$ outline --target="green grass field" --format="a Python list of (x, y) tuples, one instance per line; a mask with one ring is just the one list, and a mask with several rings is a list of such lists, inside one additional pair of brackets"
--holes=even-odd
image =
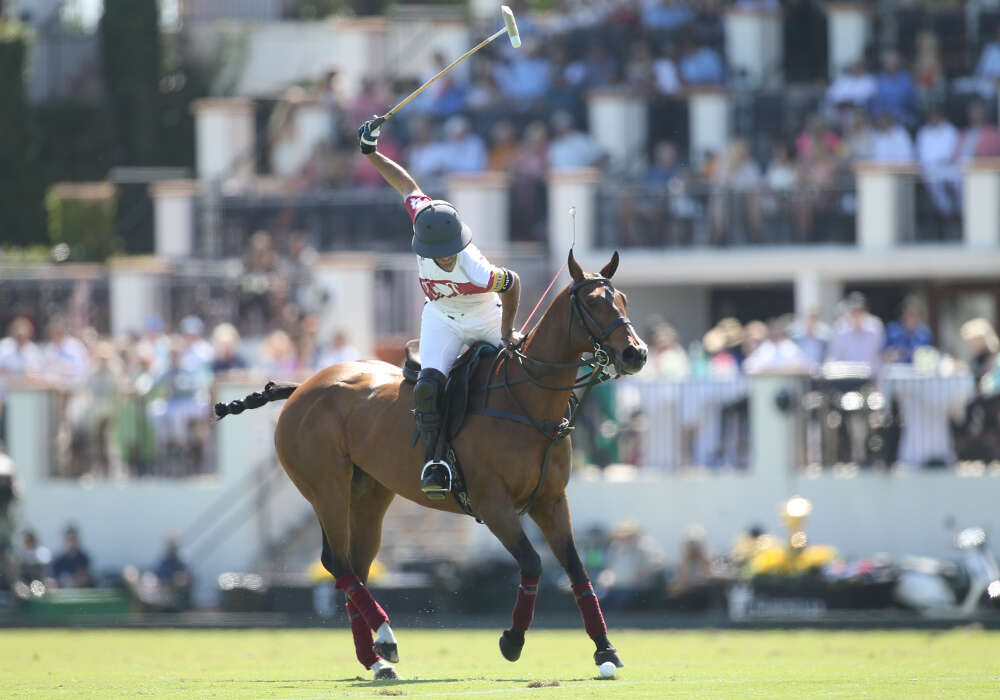
[(591, 659), (592, 645), (582, 631), (531, 631), (521, 660), (514, 665), (503, 660), (497, 649), (498, 632), (478, 630), (398, 630), (403, 681), (377, 683), (355, 662), (349, 633), (337, 630), (198, 630), (86, 631), (80, 630), (0, 630), (0, 697), (83, 698), (133, 697), (214, 698), (282, 698), (291, 699), (412, 697), (627, 698), (800, 698), (805, 697), (866, 698), (1000, 698), (1000, 633), (961, 629), (944, 632), (704, 631), (616, 631), (611, 636), (627, 665), (613, 680), (599, 680)]

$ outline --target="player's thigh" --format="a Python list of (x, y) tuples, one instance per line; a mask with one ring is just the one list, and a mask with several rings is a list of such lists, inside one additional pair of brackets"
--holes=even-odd
[(463, 339), (460, 333), (429, 305), (425, 305), (422, 317), (420, 340), (420, 354), (422, 367), (436, 369), (447, 375), (456, 359), (463, 344)]
[(486, 341), (498, 347), (502, 344), (500, 327), (502, 314), (501, 306), (489, 310), (474, 322), (469, 324), (464, 333), (463, 340), (470, 345), (479, 341)]

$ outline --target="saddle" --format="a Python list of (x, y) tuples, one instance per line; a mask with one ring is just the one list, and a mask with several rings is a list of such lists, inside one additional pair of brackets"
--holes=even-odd
[[(440, 439), (446, 444), (439, 454), (445, 454), (453, 469), (452, 492), (459, 504), (466, 513), (474, 517), (465, 484), (463, 471), (451, 445), (461, 429), (468, 413), (470, 397), (473, 392), (473, 382), (480, 364), (483, 360), (492, 361), (500, 350), (488, 342), (478, 342), (465, 351), (457, 360), (450, 371), (441, 398), (441, 409), (442, 427)], [(410, 340), (405, 347), (405, 358), (402, 368), (405, 383), (416, 384), (421, 367), (419, 352), (419, 340)], [(415, 445), (420, 432), (415, 428), (410, 446)]]

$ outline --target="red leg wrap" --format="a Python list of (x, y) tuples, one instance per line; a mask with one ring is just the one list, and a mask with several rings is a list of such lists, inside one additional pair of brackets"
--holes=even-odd
[(588, 634), (593, 640), (607, 634), (606, 624), (597, 598), (590, 581), (580, 584), (573, 584), (572, 588)]
[(372, 632), (357, 608), (352, 602), (348, 601), (346, 605), (358, 660), (366, 669), (370, 669), (380, 657), (373, 650)]
[(338, 577), (335, 582), (335, 587), (345, 592), (348, 601), (354, 605), (361, 614), (362, 618), (371, 630), (376, 630), (384, 623), (390, 622), (388, 616), (378, 603), (373, 598), (367, 588), (354, 573)]
[(529, 628), (533, 618), (534, 607), (537, 596), (538, 578), (528, 578), (522, 575), (520, 579), (520, 584), (518, 588), (516, 601), (512, 616), (512, 628), (516, 630), (525, 631)]

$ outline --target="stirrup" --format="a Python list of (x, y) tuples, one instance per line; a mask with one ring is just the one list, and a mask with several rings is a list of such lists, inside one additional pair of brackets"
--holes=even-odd
[[(446, 461), (433, 459), (427, 461), (422, 470), (420, 476), (421, 482), (421, 489), (430, 499), (437, 500), (443, 499), (451, 491), (452, 485), (452, 471), (450, 466)], [(435, 486), (425, 486), (423, 482), (427, 474), (428, 470), (439, 465), (443, 466), (447, 474), (447, 487)]]

